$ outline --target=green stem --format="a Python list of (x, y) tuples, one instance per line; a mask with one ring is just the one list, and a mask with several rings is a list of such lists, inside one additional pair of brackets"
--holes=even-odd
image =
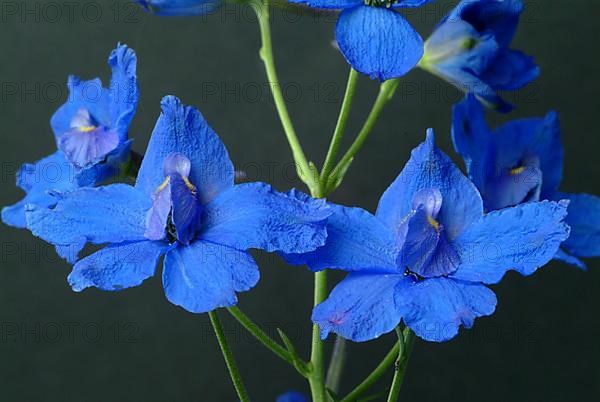
[(339, 402), (354, 402), (374, 385), (385, 373), (398, 357), (400, 346), (398, 342), (396, 342), (393, 347), (375, 369), (352, 391)]
[(408, 363), (414, 345), (415, 335), (407, 326), (402, 333), (399, 329), (398, 331), (399, 337), (399, 344), (401, 343), (403, 347), (399, 352), (398, 359), (396, 363), (396, 368), (389, 396), (388, 397), (388, 402), (396, 402), (403, 383)]
[(359, 73), (351, 67), (349, 75), (346, 89), (339, 116), (330, 144), (323, 167), (321, 173), (321, 182), (326, 185), (325, 181), (333, 169), (336, 157), (343, 138), (350, 112), (351, 107), (358, 82)]
[[(321, 339), (319, 326), (314, 323), (313, 327), (311, 357), (311, 371), (309, 379), (313, 402), (326, 402), (324, 362), (324, 344)], [(327, 295), (327, 275), (326, 271), (323, 271), (315, 273), (314, 307), (324, 301)]]
[(340, 385), (346, 358), (346, 340), (338, 335), (336, 339), (326, 378), (326, 387), (337, 395)]
[(220, 347), (230, 375), (238, 396), (241, 402), (249, 402), (250, 399), (241, 378), (234, 358), (228, 343), (216, 310), (209, 313), (210, 320), (212, 325)]
[(392, 98), (399, 84), (399, 79), (392, 79), (381, 84), (379, 93), (373, 106), (361, 130), (351, 146), (341, 159), (332, 172), (327, 180), (328, 183), (337, 182), (337, 176), (344, 172), (348, 165), (361, 148), (373, 129), (384, 107)]
[(267, 348), (280, 358), (296, 368), (303, 376), (307, 376), (308, 369), (307, 364), (299, 359), (297, 356), (294, 356), (287, 350), (274, 340), (236, 306), (227, 308), (229, 312), (244, 328)]
[(262, 46), (260, 50), (260, 56), (265, 66), (266, 73), (276, 108), (294, 158), (300, 178), (304, 181), (312, 192), (318, 191), (319, 185), (318, 179), (310, 167), (294, 128), (282, 93), (274, 60), (271, 36), (269, 10), (269, 6), (261, 0), (251, 0), (249, 3), (255, 12), (258, 19), (261, 34)]

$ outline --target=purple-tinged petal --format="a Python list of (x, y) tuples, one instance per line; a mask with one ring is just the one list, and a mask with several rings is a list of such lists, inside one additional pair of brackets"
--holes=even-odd
[(58, 146), (64, 153), (69, 161), (75, 166), (80, 169), (102, 161), (107, 155), (118, 147), (119, 143), (119, 137), (117, 132), (102, 126), (93, 128), (89, 130), (82, 130), (79, 128), (73, 128), (58, 138)]
[(466, 229), (453, 243), (461, 258), (461, 264), (451, 277), (463, 280), (491, 284), (498, 283), (508, 270), (514, 270), (524, 275), (530, 275), (550, 261), (556, 254), (561, 244), (569, 235), (569, 228), (564, 221), (567, 214), (567, 202), (542, 201), (524, 204), (489, 213)]
[(117, 291), (138, 286), (145, 280), (153, 276), (160, 257), (168, 250), (168, 245), (163, 242), (142, 241), (133, 243), (124, 243), (108, 246), (77, 262), (68, 278), (69, 283), (74, 291), (78, 292), (90, 287), (95, 287), (101, 290), (110, 291)]
[(320, 328), (323, 340), (332, 332), (355, 342), (361, 342), (371, 340), (391, 331), (400, 323), (402, 313), (396, 308), (395, 295), (395, 290), (398, 284), (410, 279), (401, 274), (390, 275), (358, 273), (351, 273), (335, 287), (327, 299), (313, 310), (312, 319)]
[(172, 303), (194, 313), (205, 313), (221, 307), (228, 307), (237, 304), (236, 293), (246, 291), (255, 286), (259, 279), (259, 272), (255, 262), (249, 254), (232, 248), (198, 240), (187, 246), (180, 246), (168, 252), (164, 261), (163, 282), (166, 297)]
[(495, 294), (483, 284), (466, 282), (447, 278), (433, 278), (420, 281), (410, 279), (400, 282), (395, 291), (395, 310), (401, 314), (405, 323), (422, 339), (434, 342), (441, 342), (449, 340), (456, 336), (461, 325), (467, 328), (472, 328), (475, 318), (492, 315), (495, 310), (497, 302)]

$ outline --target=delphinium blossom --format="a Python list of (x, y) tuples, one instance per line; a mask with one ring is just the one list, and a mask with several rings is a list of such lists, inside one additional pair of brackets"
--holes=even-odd
[(331, 213), (324, 200), (315, 200), (294, 191), (284, 194), (263, 183), (234, 184), (234, 168), (223, 143), (196, 109), (182, 105), (176, 97), (168, 96), (162, 100), (162, 113), (158, 120), (139, 171), (135, 186), (116, 184), (94, 188), (87, 188), (65, 194), (55, 193), (55, 205), (51, 207), (29, 205), (27, 215), (28, 228), (36, 235), (57, 246), (81, 249), (86, 242), (108, 246), (76, 262), (68, 279), (73, 289), (78, 292), (90, 287), (113, 291), (137, 286), (154, 274), (159, 260), (164, 255), (163, 283), (166, 296), (172, 303), (194, 313), (202, 313), (237, 303), (236, 293), (250, 290), (259, 280), (258, 267), (247, 250), (252, 248), (269, 251), (306, 252), (324, 244), (326, 237), (325, 220)]
[(469, 96), (454, 107), (452, 134), (456, 151), (464, 158), (469, 175), (481, 193), (487, 210), (495, 210), (531, 201), (565, 199), (570, 200), (566, 221), (571, 228), (571, 233), (556, 257), (579, 267), (586, 267), (580, 257), (600, 257), (600, 198), (594, 195), (565, 193), (559, 190), (563, 172), (564, 151), (560, 137), (560, 127), (557, 112), (549, 112), (545, 117), (513, 120), (506, 123), (493, 130), (487, 125), (483, 107), (474, 97)]
[(17, 185), (26, 192), (26, 196), (19, 202), (2, 210), (2, 219), (5, 224), (21, 228), (26, 227), (25, 206), (31, 203), (41, 206), (51, 207), (56, 201), (53, 191), (71, 191), (81, 187), (95, 185), (122, 172), (130, 157), (130, 142), (128, 138), (128, 129), (135, 113), (139, 97), (139, 92), (136, 75), (136, 56), (133, 50), (124, 45), (119, 45), (110, 55), (108, 62), (112, 70), (112, 76), (109, 88), (104, 88), (100, 79), (84, 81), (74, 76), (69, 77), (67, 85), (70, 93), (67, 102), (58, 109), (51, 119), (51, 124), (58, 148), (56, 152), (32, 164), (24, 164), (17, 173)]
[(523, 0), (464, 0), (441, 21), (425, 44), (425, 53), (419, 65), (423, 68), (442, 78), (466, 92), (474, 94), (488, 105), (502, 112), (509, 112), (513, 107), (498, 95), (496, 91), (512, 91), (522, 88), (539, 76), (540, 71), (532, 58), (519, 51), (509, 48), (515, 34), (523, 7)]
[(429, 131), (426, 141), (414, 150), (408, 163), (380, 200), (376, 215), (359, 208), (331, 205), (334, 212), (327, 222), (328, 238), (326, 244), (313, 252), (286, 257), (293, 264), (306, 264), (314, 271), (330, 268), (349, 271), (348, 276), (334, 288), (327, 300), (314, 309), (312, 320), (320, 326), (323, 338), (332, 332), (354, 341), (368, 341), (393, 330), (402, 321), (423, 339), (437, 342), (449, 340), (457, 334), (460, 326), (471, 327), (475, 318), (492, 314), (497, 304), (495, 293), (486, 286), (499, 282), (507, 271), (514, 270), (528, 276), (552, 259), (559, 246), (568, 236), (569, 228), (563, 221), (566, 215), (568, 201), (548, 201), (529, 203), (485, 214), (481, 197), (475, 186), (434, 143), (434, 133)]

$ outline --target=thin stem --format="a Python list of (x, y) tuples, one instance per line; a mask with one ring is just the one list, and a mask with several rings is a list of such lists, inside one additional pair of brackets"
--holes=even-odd
[[(321, 339), (319, 326), (314, 323), (313, 327), (311, 357), (311, 373), (309, 379), (313, 402), (326, 402), (324, 360), (324, 344)], [(326, 271), (323, 271), (315, 273), (314, 307), (326, 299), (327, 292), (327, 275)]]
[(339, 402), (354, 402), (374, 385), (395, 361), (398, 356), (400, 347), (398, 342), (396, 342), (393, 347), (375, 369), (352, 391)]
[(323, 167), (321, 173), (321, 180), (322, 184), (326, 180), (333, 169), (336, 157), (343, 138), (355, 92), (358, 83), (359, 73), (351, 67), (349, 75), (346, 89), (339, 116), (330, 144)]
[(244, 328), (267, 348), (280, 358), (296, 368), (304, 377), (308, 371), (307, 364), (299, 359), (298, 357), (294, 356), (287, 350), (273, 339), (236, 306), (227, 308), (229, 312)]
[(329, 176), (327, 182), (335, 182), (338, 175), (343, 172), (347, 166), (362, 147), (364, 143), (372, 131), (384, 107), (392, 98), (399, 84), (399, 79), (392, 79), (381, 84), (379, 93), (373, 106), (361, 130), (351, 146), (338, 163)]
[(330, 390), (337, 394), (339, 390), (346, 358), (346, 340), (338, 335), (336, 339), (326, 378), (326, 387)]
[(393, 402), (397, 401), (399, 393), (403, 383), (408, 363), (414, 344), (415, 336), (414, 332), (407, 327), (404, 330), (402, 334), (403, 344), (403, 350), (399, 351), (399, 356), (396, 365), (396, 371), (394, 377), (390, 394), (388, 398), (388, 402)]
[(241, 378), (234, 358), (228, 343), (216, 310), (209, 313), (210, 320), (212, 325), (220, 347), (230, 375), (238, 396), (241, 402), (249, 402), (250, 399)]
[(312, 191), (318, 188), (318, 178), (313, 174), (296, 133), (287, 108), (284, 97), (282, 93), (274, 60), (272, 45), (270, 25), (269, 9), (268, 5), (261, 0), (251, 0), (250, 4), (255, 12), (258, 19), (261, 34), (262, 46), (260, 50), (260, 56), (263, 61), (275, 105), (295, 161), (300, 178), (305, 182)]

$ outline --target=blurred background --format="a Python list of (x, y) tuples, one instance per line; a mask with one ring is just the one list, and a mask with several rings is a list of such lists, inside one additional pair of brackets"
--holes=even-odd
[[(175, 94), (188, 104), (197, 106), (224, 140), (238, 169), (246, 171), (249, 179), (272, 182), (280, 190), (302, 185), (295, 179), (291, 157), (273, 105), (258, 55), (259, 41), (258, 26), (249, 8), (231, 6), (205, 17), (169, 19), (150, 16), (126, 0), (68, 2), (0, 1), (0, 94), (2, 206), (14, 203), (23, 195), (14, 185), (14, 173), (22, 163), (35, 161), (56, 150), (48, 119), (67, 97), (65, 82), (68, 74), (109, 79), (107, 56), (120, 40), (137, 50), (141, 101), (130, 132), (136, 150), (143, 153), (158, 113), (161, 96)], [(191, 315), (165, 301), (159, 276), (123, 293), (72, 292), (65, 279), (71, 267), (56, 257), (52, 248), (24, 231), (0, 225), (0, 394), (3, 401), (99, 402), (104, 401), (236, 401), (235, 395), (206, 315)], [(600, 304), (600, 260), (594, 260), (588, 273), (554, 262), (526, 280), (513, 273), (494, 289), (500, 298), (496, 315), (478, 320), (473, 329), (442, 345), (417, 342), (401, 397), (407, 401), (593, 401), (600, 395), (600, 325), (597, 309)], [(554, 108), (560, 113), (566, 155), (564, 191), (600, 193), (598, 113), (600, 85), (597, 75), (600, 56), (592, 43), (600, 34), (600, 3), (590, 0), (528, 0), (514, 47), (536, 56), (543, 76), (525, 90), (507, 97), (519, 106), (511, 117), (539, 116)], [(310, 158), (320, 165), (336, 120), (349, 68), (332, 45), (335, 17), (273, 13), (274, 44), (280, 77), (298, 133)], [(449, 135), (451, 106), (463, 96), (457, 90), (422, 71), (407, 74), (333, 200), (375, 211), (378, 198), (406, 162), (411, 149), (422, 141), (427, 127), (435, 128), (439, 145), (460, 162), (452, 150)], [(240, 296), (240, 307), (275, 336), (278, 326), (286, 331), (304, 355), (308, 355), (313, 277), (306, 269), (286, 266), (278, 257), (256, 253), (263, 277), (256, 289)], [(270, 402), (287, 389), (309, 392), (293, 370), (261, 348), (224, 312), (221, 316), (254, 402)], [(393, 333), (373, 342), (350, 345), (343, 390), (348, 392), (381, 360), (395, 339)], [(456, 1), (440, 1), (406, 14), (425, 38)], [(362, 77), (346, 140), (350, 140), (360, 127), (376, 95), (378, 84)], [(489, 115), (494, 125), (506, 120), (507, 116)]]

